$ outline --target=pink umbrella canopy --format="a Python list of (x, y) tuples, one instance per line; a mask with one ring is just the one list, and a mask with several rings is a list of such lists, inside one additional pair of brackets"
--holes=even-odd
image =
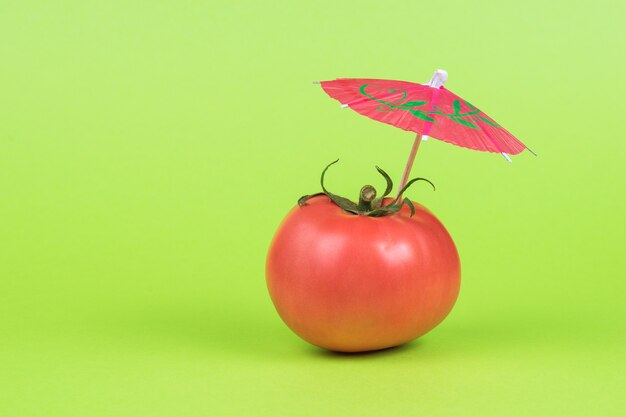
[(319, 82), (328, 95), (357, 112), (372, 119), (414, 132), (425, 137), (429, 136), (459, 146), (480, 151), (501, 153), (510, 161), (507, 154), (517, 154), (528, 148), (520, 141), (486, 114), (470, 103), (443, 87), (447, 74), (439, 69), (429, 84), (422, 84), (400, 81), (376, 79), (349, 79), (345, 78)]

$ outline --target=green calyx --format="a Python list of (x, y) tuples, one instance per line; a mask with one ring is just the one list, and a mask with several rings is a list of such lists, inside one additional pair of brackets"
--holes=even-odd
[(327, 190), (324, 184), (325, 175), (328, 169), (340, 160), (336, 160), (331, 163), (322, 171), (321, 177), (321, 181), (322, 192), (314, 194), (302, 196), (298, 201), (298, 206), (305, 206), (307, 201), (314, 196), (325, 195), (334, 203), (345, 211), (357, 215), (363, 215), (373, 217), (380, 217), (392, 214), (398, 212), (405, 204), (409, 207), (412, 217), (415, 212), (415, 208), (412, 202), (407, 198), (401, 199), (402, 194), (412, 185), (416, 182), (421, 181), (427, 182), (435, 189), (434, 184), (425, 178), (415, 178), (410, 180), (400, 191), (397, 197), (386, 205), (383, 205), (384, 198), (390, 194), (393, 188), (393, 182), (387, 173), (376, 165), (377, 171), (383, 176), (386, 182), (386, 188), (384, 194), (380, 197), (376, 198), (376, 189), (370, 185), (363, 186), (360, 191), (358, 203), (332, 193)]

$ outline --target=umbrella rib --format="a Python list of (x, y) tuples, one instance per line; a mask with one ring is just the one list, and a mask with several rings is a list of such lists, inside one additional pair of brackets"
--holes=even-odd
[(496, 148), (504, 157), (508, 162), (512, 162), (511, 158), (508, 155), (508, 154), (504, 152), (497, 142), (493, 138), (491, 134), (481, 125), (482, 121), (476, 121), (476, 123), (480, 129), (490, 140)]
[(531, 150), (523, 143), (503, 127), (501, 127), (494, 133), (498, 134), (496, 136), (502, 140), (509, 148), (514, 150), (513, 154), (521, 153), (524, 149), (528, 149), (532, 154), (536, 156), (536, 154)]

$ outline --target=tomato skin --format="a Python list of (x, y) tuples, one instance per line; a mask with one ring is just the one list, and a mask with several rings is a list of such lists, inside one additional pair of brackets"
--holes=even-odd
[(456, 248), (448, 232), (433, 214), (421, 205), (414, 203), (416, 211), (412, 218), (406, 205), (400, 212), (384, 217), (368, 217), (347, 213), (333, 203), (325, 195), (309, 199), (306, 206), (293, 208), (282, 222), (270, 246), (266, 266), (266, 281), (271, 298), (281, 318), (299, 336), (310, 343), (329, 350), (349, 352), (375, 350), (399, 345), (415, 339), (432, 329), (446, 317), (456, 301), (460, 286), (460, 262)]

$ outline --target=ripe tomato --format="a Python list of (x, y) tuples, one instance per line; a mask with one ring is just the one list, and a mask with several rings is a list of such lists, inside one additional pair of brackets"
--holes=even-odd
[[(281, 224), (270, 246), (266, 267), (267, 284), (271, 298), (281, 318), (300, 337), (317, 346), (336, 351), (352, 352), (381, 349), (406, 343), (428, 332), (444, 319), (451, 310), (457, 298), (460, 286), (460, 264), (458, 254), (452, 239), (442, 224), (428, 209), (414, 202), (415, 214), (412, 218), (408, 207), (404, 206), (398, 212), (382, 217), (370, 217), (346, 212), (323, 195), (308, 199), (307, 205), (294, 207)], [(392, 199), (385, 199), (384, 205)]]

